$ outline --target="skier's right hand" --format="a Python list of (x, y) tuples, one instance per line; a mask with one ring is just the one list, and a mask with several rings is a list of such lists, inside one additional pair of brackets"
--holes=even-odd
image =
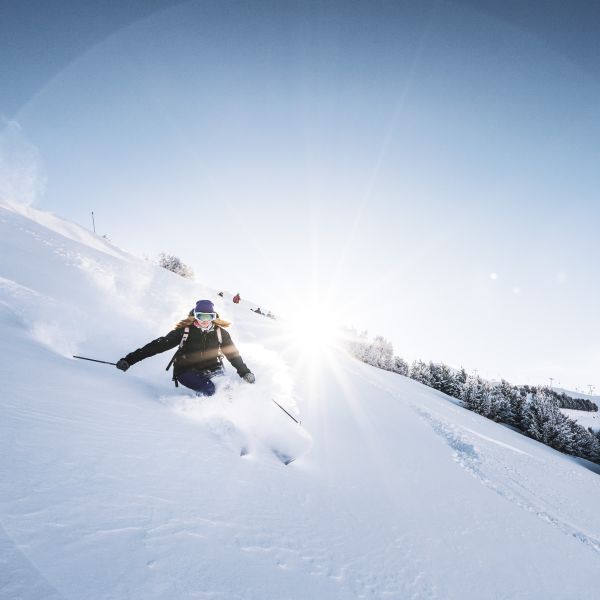
[(116, 363), (116, 367), (124, 372), (127, 371), (130, 366), (128, 362), (124, 359), (122, 358)]

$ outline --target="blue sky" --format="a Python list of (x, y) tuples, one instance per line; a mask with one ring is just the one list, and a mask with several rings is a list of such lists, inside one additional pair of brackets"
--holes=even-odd
[(600, 121), (600, 20), (592, 2), (443, 2), (345, 3), (277, 2), (155, 2), (95, 5), (91, 3), (59, 3), (52, 12), (35, 3), (8, 5), (0, 64), (10, 83), (0, 97), (5, 123), (18, 123), (21, 136), (37, 148), (46, 186), (36, 206), (89, 226), (93, 209), (99, 232), (137, 254), (175, 253), (195, 268), (199, 281), (234, 292), (276, 311), (302, 310), (317, 329), (339, 316), (391, 340), (401, 357), (438, 360), (516, 382), (543, 383), (551, 376), (566, 386), (600, 385), (597, 298), (600, 287), (598, 260)]

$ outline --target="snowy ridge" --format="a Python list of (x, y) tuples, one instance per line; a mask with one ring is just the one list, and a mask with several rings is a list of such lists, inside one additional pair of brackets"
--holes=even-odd
[[(26, 223), (28, 222), (38, 224), (51, 231), (61, 236), (108, 254), (120, 258), (124, 258), (127, 254), (119, 250), (105, 239), (74, 223), (63, 220), (50, 213), (38, 210), (31, 206), (18, 203), (14, 204), (0, 201), (0, 208), (21, 215), (27, 220), (21, 223)], [(45, 240), (50, 246), (52, 243), (52, 239), (49, 235)], [(36, 233), (32, 230), (26, 230), (35, 237)]]
[[(129, 256), (88, 232), (37, 212), (17, 211), (0, 207), (0, 314), (3, 388), (0, 413), (0, 598), (45, 599), (254, 599), (259, 600), (385, 598), (410, 599), (593, 599), (597, 594), (600, 553), (599, 476), (575, 460), (458, 406), (442, 394), (409, 379), (361, 364), (333, 346), (318, 357), (297, 344), (280, 323), (250, 312), (247, 304), (235, 305), (211, 290)], [(113, 361), (170, 329), (198, 297), (213, 297), (222, 316), (233, 321), (231, 334), (258, 380), (254, 387), (244, 383), (229, 368), (212, 399), (198, 399), (174, 387), (164, 369), (171, 353), (147, 359), (124, 374), (109, 366), (72, 360), (72, 353)], [(286, 467), (272, 454), (272, 446), (295, 453), (299, 459)], [(300, 428), (272, 403), (274, 397), (303, 420)]]

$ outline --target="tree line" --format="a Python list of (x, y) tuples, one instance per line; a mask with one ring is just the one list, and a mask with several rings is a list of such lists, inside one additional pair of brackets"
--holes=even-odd
[(543, 386), (513, 385), (503, 379), (498, 383), (487, 382), (477, 375), (468, 374), (463, 367), (459, 371), (441, 363), (415, 361), (410, 365), (403, 359), (394, 355), (392, 344), (380, 335), (369, 341), (366, 332), (359, 334), (351, 333), (348, 344), (351, 354), (365, 363), (406, 376), (461, 401), (466, 408), (494, 421), (505, 424), (527, 436), (562, 452), (587, 459), (600, 464), (600, 433), (584, 427), (561, 412), (560, 408), (572, 408), (580, 410), (598, 411), (597, 405), (587, 399), (573, 398), (564, 393)]

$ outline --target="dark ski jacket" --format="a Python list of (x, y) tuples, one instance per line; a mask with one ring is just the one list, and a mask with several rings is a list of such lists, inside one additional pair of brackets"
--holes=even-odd
[[(216, 371), (222, 367), (219, 358), (219, 344), (216, 327), (210, 331), (206, 332), (191, 324), (189, 328), (188, 337), (182, 348), (177, 351), (173, 362), (174, 378), (181, 372), (194, 368), (199, 370)], [(127, 362), (132, 365), (144, 359), (174, 348), (179, 345), (184, 334), (185, 327), (178, 327), (167, 334), (154, 340), (124, 357)], [(221, 327), (221, 334), (222, 340), (221, 351), (236, 370), (240, 377), (244, 377), (250, 370), (243, 361), (228, 332)]]

